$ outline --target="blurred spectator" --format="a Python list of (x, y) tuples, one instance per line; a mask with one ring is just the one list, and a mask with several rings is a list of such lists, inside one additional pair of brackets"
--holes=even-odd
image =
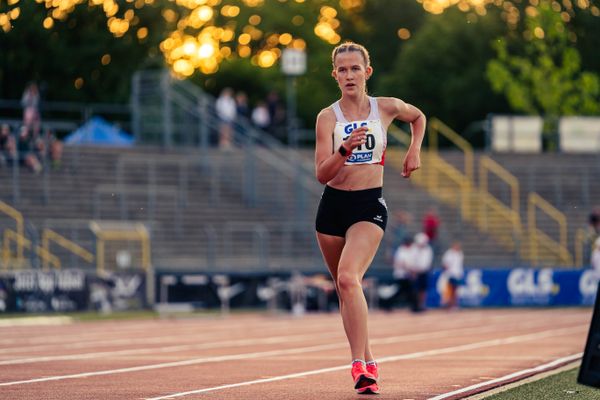
[(588, 223), (585, 235), (584, 260), (590, 260), (591, 255), (591, 251), (596, 240), (596, 239), (600, 237), (600, 207), (594, 207), (590, 213), (588, 217)]
[(35, 82), (31, 82), (26, 86), (21, 99), (21, 103), (23, 110), (23, 124), (28, 130), (32, 132), (33, 136), (37, 136), (39, 133), (41, 117), (40, 116), (40, 93), (37, 85)]
[(267, 95), (267, 107), (269, 111), (270, 122), (269, 131), (273, 136), (281, 140), (287, 140), (286, 127), (286, 113), (284, 108), (280, 100), (279, 94), (273, 90)]
[(43, 136), (38, 137), (35, 141), (35, 146), (36, 154), (39, 160), (49, 160), (52, 169), (59, 169), (61, 165), (62, 161), (63, 145), (61, 141), (57, 139), (53, 131), (48, 128), (46, 128)]
[(338, 301), (335, 285), (330, 277), (324, 274), (317, 274), (310, 277), (305, 278), (305, 283), (310, 294), (311, 291), (316, 293), (316, 309), (320, 311), (330, 311), (333, 309), (337, 309)]
[(271, 122), (269, 111), (267, 107), (265, 102), (259, 101), (256, 106), (253, 110), (251, 115), (252, 123), (258, 128), (264, 130), (268, 130)]
[(437, 239), (440, 222), (440, 219), (435, 208), (430, 208), (424, 216), (422, 221), (423, 227), (423, 232), (427, 235), (430, 244), (433, 244)]
[(600, 237), (598, 237), (595, 241), (593, 247), (591, 258), (591, 265), (592, 269), (596, 272), (596, 276), (600, 278)]
[(219, 147), (226, 149), (231, 148), (232, 144), (233, 126), (237, 113), (236, 108), (236, 102), (233, 96), (234, 92), (230, 87), (226, 87), (221, 92), (215, 104), (216, 112), (220, 120), (219, 133)]
[(424, 233), (419, 233), (415, 235), (413, 244), (411, 245), (410, 256), (410, 260), (408, 263), (408, 268), (410, 275), (411, 282), (414, 294), (414, 302), (411, 307), (413, 312), (420, 312), (425, 310), (429, 273), (432, 266), (433, 258), (433, 251), (429, 243), (428, 236)]
[(23, 165), (36, 174), (41, 172), (42, 168), (41, 164), (35, 152), (34, 144), (30, 136), (28, 126), (22, 126), (20, 130), (16, 145), (18, 154), (18, 158), (20, 165)]
[(411, 253), (412, 238), (406, 236), (398, 247), (393, 258), (393, 274), (394, 282), (398, 288), (397, 292), (390, 301), (390, 308), (395, 304), (403, 304), (407, 302), (414, 305), (415, 301), (412, 297), (413, 293), (411, 286), (411, 282), (409, 268), (412, 252)]
[(291, 276), (289, 282), (289, 290), (291, 309), (293, 316), (301, 316), (305, 313), (306, 309), (307, 301), (307, 289), (304, 276), (298, 271), (294, 271)]
[(443, 301), (443, 305), (451, 309), (457, 308), (458, 304), (457, 290), (462, 281), (464, 273), (463, 265), (464, 261), (464, 256), (460, 242), (455, 241), (450, 248), (446, 251), (442, 257), (442, 267), (448, 279), (447, 282), (447, 286)]
[(241, 91), (240, 91), (236, 94), (235, 98), (236, 106), (236, 113), (238, 117), (242, 117), (246, 119), (250, 119), (250, 110), (248, 102), (248, 98), (245, 92)]
[(15, 139), (8, 124), (3, 124), (0, 128), (0, 166), (5, 165), (11, 162), (16, 156), (16, 152)]

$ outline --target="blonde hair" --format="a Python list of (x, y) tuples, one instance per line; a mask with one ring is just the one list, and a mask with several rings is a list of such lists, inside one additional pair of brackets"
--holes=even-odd
[(341, 44), (334, 48), (332, 52), (332, 65), (335, 70), (335, 59), (338, 54), (345, 52), (354, 52), (352, 51), (360, 52), (367, 68), (370, 64), (370, 58), (369, 53), (364, 46), (353, 42), (346, 42)]

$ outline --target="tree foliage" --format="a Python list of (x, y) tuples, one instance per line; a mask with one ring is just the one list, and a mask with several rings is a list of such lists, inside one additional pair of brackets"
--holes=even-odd
[(525, 36), (528, 40), (515, 42), (511, 37), (500, 37), (494, 44), (497, 57), (489, 62), (487, 68), (487, 76), (494, 91), (504, 94), (514, 110), (532, 114), (554, 115), (595, 114), (600, 113), (600, 81), (597, 75), (591, 72), (583, 71), (580, 53), (573, 43), (576, 36), (572, 35), (560, 12), (555, 9), (549, 0), (541, 0), (539, 7), (528, 9), (525, 19)]
[(494, 55), (489, 43), (504, 31), (504, 25), (498, 15), (489, 14), (484, 17), (463, 13), (456, 9), (451, 9), (440, 15), (429, 15), (422, 26), (395, 60), (393, 69), (381, 81), (377, 88), (377, 93), (392, 93), (421, 108), (427, 115), (440, 117), (453, 128), (462, 131), (473, 121), (484, 119), (490, 111), (506, 110), (506, 104), (500, 97), (493, 94), (488, 84), (484, 73), (486, 64)]
[(139, 40), (133, 30), (116, 39), (106, 28), (105, 15), (96, 7), (78, 7), (63, 21), (57, 20), (51, 30), (45, 29), (43, 23), (45, 16), (42, 6), (32, 1), (21, 1), (20, 6), (20, 17), (14, 21), (9, 32), (0, 32), (0, 98), (19, 98), (26, 83), (31, 80), (38, 80), (45, 89), (46, 98), (58, 101), (115, 102), (126, 102), (129, 97), (130, 78), (137, 69), (153, 64), (164, 65), (157, 47), (166, 25), (161, 17), (159, 7), (147, 7), (140, 11), (140, 17), (146, 24), (154, 26), (145, 39)]
[[(34, 79), (43, 83), (47, 100), (94, 102), (128, 102), (131, 77), (137, 69), (152, 67), (169, 67), (180, 77), (191, 80), (215, 95), (225, 86), (248, 93), (252, 106), (273, 89), (285, 97), (286, 82), (277, 61), (286, 47), (304, 48), (307, 52), (308, 69), (306, 74), (297, 78), (298, 114), (306, 128), (311, 128), (318, 111), (339, 97), (339, 90), (331, 75), (331, 49), (343, 40), (355, 40), (370, 49), (375, 74), (369, 82), (369, 92), (375, 95), (400, 97), (422, 108), (428, 116), (437, 116), (460, 132), (492, 112), (567, 113), (598, 113), (598, 77), (592, 71), (600, 70), (600, 58), (594, 55), (600, 43), (599, 9), (587, 0), (573, 3), (569, 0), (530, 0), (529, 4), (508, 0), (462, 0), (443, 3), (433, 0), (61, 0), (0, 0), (0, 98), (19, 98), (27, 81)], [(536, 27), (542, 27), (544, 38), (535, 37)]]

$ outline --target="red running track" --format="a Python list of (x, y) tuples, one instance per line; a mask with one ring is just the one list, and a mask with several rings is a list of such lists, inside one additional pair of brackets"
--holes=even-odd
[[(349, 372), (350, 355), (339, 314), (310, 314), (297, 318), (285, 315), (250, 314), (216, 317), (71, 323), (58, 326), (28, 326), (0, 327), (0, 399), (52, 400), (113, 399), (356, 399), (365, 397), (354, 393)], [(381, 393), (377, 399), (457, 399), (579, 359), (584, 347), (592, 311), (586, 308), (570, 309), (528, 309), (433, 311), (417, 315), (402, 311), (390, 313), (375, 312), (370, 315), (370, 331), (372, 346), (381, 368)]]

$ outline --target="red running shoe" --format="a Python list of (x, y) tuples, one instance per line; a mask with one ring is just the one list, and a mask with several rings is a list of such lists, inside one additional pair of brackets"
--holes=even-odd
[(378, 365), (376, 362), (372, 362), (374, 363), (370, 363), (366, 364), (366, 370), (374, 376), (376, 380), (379, 378)]
[(352, 363), (351, 374), (355, 384), (355, 389), (363, 388), (371, 385), (376, 383), (376, 379), (371, 373), (367, 372), (364, 362), (356, 361)]
[[(379, 387), (377, 383), (373, 383), (373, 384), (356, 389), (358, 394), (379, 394)], [(376, 380), (379, 378), (378, 365), (377, 363), (367, 363), (366, 366), (366, 372), (371, 373)]]
[(356, 389), (356, 390), (358, 394), (379, 394), (379, 388), (377, 383), (375, 383), (358, 389)]

